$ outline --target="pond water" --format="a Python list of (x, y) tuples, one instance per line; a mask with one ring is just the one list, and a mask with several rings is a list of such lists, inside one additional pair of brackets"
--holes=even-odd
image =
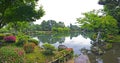
[[(68, 47), (69, 48), (73, 48), (74, 52), (74, 54), (81, 54), (80, 49), (85, 48), (86, 49), (90, 49), (91, 44), (90, 43), (90, 39), (88, 37), (87, 39), (83, 37), (80, 35), (76, 37), (73, 37), (71, 40), (70, 37), (67, 37), (63, 38), (65, 41), (61, 43), (60, 43), (57, 41), (58, 42), (51, 44), (54, 45), (57, 49), (59, 45), (64, 45)], [(40, 46), (44, 43), (40, 42)]]
[(41, 34), (43, 35), (38, 35), (36, 36), (35, 34), (34, 38), (38, 39), (40, 42), (39, 46), (40, 45), (41, 47), (44, 43), (48, 43), (54, 45), (56, 48), (60, 45), (64, 45), (68, 47), (69, 48), (73, 48), (74, 52), (74, 54), (78, 54), (78, 55), (82, 53), (81, 50), (87, 50), (87, 52), (86, 52), (88, 55), (90, 59), (91, 63), (120, 63), (120, 43), (114, 44), (113, 43), (113, 48), (109, 50), (105, 50), (104, 52), (105, 53), (101, 55), (97, 55), (91, 52), (91, 50), (92, 44), (90, 42), (92, 41), (88, 38), (83, 37), (80, 33), (71, 33), (69, 34), (56, 34), (48, 35), (50, 34), (45, 35)]

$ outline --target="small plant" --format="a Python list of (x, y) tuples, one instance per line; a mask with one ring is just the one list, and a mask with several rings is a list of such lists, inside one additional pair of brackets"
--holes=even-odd
[(9, 46), (5, 46), (1, 48), (0, 49), (0, 63), (25, 63), (25, 56), (24, 58), (25, 54), (25, 53), (23, 49), (21, 48)]
[(16, 41), (16, 37), (14, 36), (6, 36), (5, 38), (4, 36), (4, 41), (10, 43), (14, 43)]
[(56, 50), (54, 46), (51, 45), (46, 43), (46, 44), (43, 45), (43, 48), (46, 49), (42, 52), (46, 55), (50, 55), (54, 53), (52, 52)]
[(30, 53), (34, 52), (35, 44), (33, 43), (27, 43), (24, 45), (24, 49), (26, 53)]
[(29, 39), (28, 42), (35, 43), (37, 46), (39, 43), (39, 41), (35, 39)]

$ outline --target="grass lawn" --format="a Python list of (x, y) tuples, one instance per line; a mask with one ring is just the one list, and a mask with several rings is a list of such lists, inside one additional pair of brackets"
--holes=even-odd
[(36, 45), (35, 50), (33, 53), (29, 53), (25, 55), (25, 56), (27, 60), (27, 62), (25, 63), (45, 63), (49, 61), (50, 59), (51, 61), (51, 57), (55, 55), (53, 55), (49, 56), (45, 55), (42, 53), (42, 49), (38, 46), (37, 47)]

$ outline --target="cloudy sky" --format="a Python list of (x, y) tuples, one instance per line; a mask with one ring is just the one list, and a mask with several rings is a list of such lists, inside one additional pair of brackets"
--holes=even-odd
[(34, 23), (39, 24), (43, 21), (41, 20), (54, 20), (58, 22), (61, 21), (65, 23), (65, 25), (69, 25), (70, 23), (75, 24), (76, 22), (76, 18), (81, 17), (81, 13), (90, 11), (94, 9), (97, 9), (95, 10), (100, 9), (104, 7), (102, 5), (98, 5), (98, 0), (40, 0), (39, 3), (39, 5), (42, 5), (44, 10), (45, 10), (45, 14), (41, 19), (36, 21), (36, 22)]

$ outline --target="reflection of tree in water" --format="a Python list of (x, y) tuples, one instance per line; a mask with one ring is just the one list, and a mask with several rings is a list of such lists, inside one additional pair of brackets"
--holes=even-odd
[[(48, 43), (52, 44), (57, 42), (61, 40), (61, 38), (55, 37), (52, 35), (39, 35), (41, 36), (37, 36), (40, 41), (40, 42), (44, 43)], [(63, 39), (63, 41), (64, 41), (64, 40)]]
[(70, 39), (74, 38), (72, 37), (76, 37), (81, 34), (79, 33), (81, 32), (70, 32)]
[(61, 43), (65, 41), (65, 37), (63, 35), (63, 37), (56, 34), (55, 35), (49, 34), (44, 34), (37, 36), (40, 41), (40, 42), (44, 43), (48, 43), (52, 44), (57, 42)]
[(35, 34), (31, 35), (34, 37), (38, 37), (39, 41), (43, 43), (48, 43), (53, 44), (57, 42), (62, 43), (65, 41), (65, 37), (69, 37), (69, 35), (71, 40), (73, 38), (71, 37), (76, 37), (81, 33), (79, 32), (71, 32), (69, 33), (60, 33), (46, 34)]

